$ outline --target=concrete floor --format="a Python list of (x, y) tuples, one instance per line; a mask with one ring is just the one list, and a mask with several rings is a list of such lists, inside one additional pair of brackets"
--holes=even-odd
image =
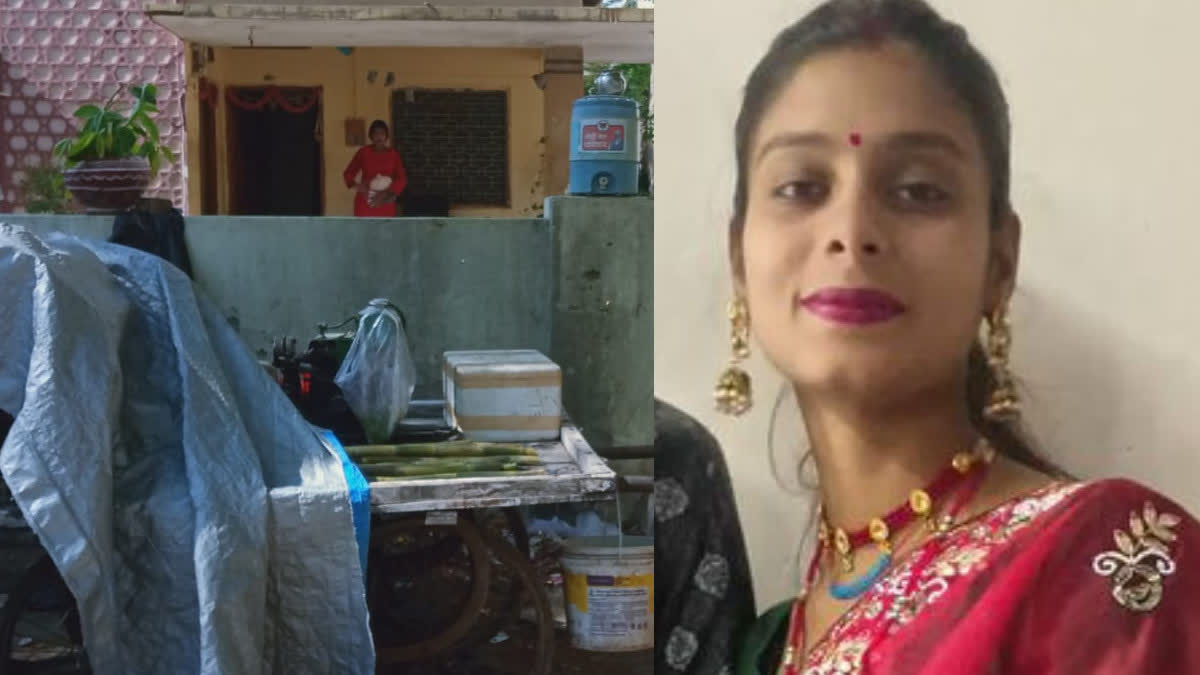
[[(389, 669), (380, 668), (377, 672), (381, 675), (527, 675), (534, 651), (535, 631), (531, 624), (523, 622), (509, 631), (510, 639), (502, 643), (481, 648), (488, 653), (464, 654), (454, 662), (414, 665), (405, 668)], [(653, 675), (652, 651), (625, 653), (592, 653), (572, 648), (567, 630), (557, 630), (556, 635), (556, 648), (552, 669), (553, 675)]]

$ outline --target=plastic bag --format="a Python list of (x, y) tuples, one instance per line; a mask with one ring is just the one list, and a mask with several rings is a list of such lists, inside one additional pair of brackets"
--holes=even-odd
[(387, 443), (407, 411), (415, 385), (415, 368), (409, 348), (402, 316), (396, 308), (385, 299), (372, 300), (360, 314), (359, 325), (348, 352), (335, 377), (335, 382), (342, 392), (345, 400), (358, 419), (370, 443)]
[(393, 181), (390, 177), (383, 175), (379, 175), (369, 181), (368, 188), (368, 199), (374, 199), (377, 194), (391, 187)]

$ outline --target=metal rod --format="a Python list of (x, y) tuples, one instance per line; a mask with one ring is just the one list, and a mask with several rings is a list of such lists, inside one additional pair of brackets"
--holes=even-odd
[(622, 493), (653, 493), (654, 489), (654, 482), (652, 476), (628, 476), (618, 475), (619, 488)]
[(619, 446), (621, 447), (599, 448), (595, 449), (595, 452), (604, 459), (615, 460), (630, 460), (653, 459), (655, 455), (653, 446)]

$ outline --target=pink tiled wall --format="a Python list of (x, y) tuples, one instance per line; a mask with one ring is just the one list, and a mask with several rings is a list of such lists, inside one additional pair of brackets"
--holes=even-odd
[(186, 211), (186, 195), (183, 157), (184, 137), (183, 97), (186, 85), (183, 42), (152, 23), (142, 12), (143, 0), (4, 0), (0, 10), (0, 213), (23, 210), (18, 190), (24, 167), (50, 161), (50, 150), (56, 141), (76, 130), (72, 113), (82, 103), (106, 101), (119, 86), (152, 82), (158, 86), (160, 111), (157, 120), (163, 138), (181, 158), (177, 165), (165, 167), (148, 194), (169, 199)]

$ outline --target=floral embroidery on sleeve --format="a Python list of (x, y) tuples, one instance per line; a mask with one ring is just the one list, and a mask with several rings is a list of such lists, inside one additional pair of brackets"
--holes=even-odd
[(1172, 529), (1181, 522), (1178, 516), (1165, 513), (1159, 514), (1151, 502), (1146, 502), (1141, 515), (1134, 511), (1130, 514), (1129, 531), (1115, 530), (1113, 534), (1117, 549), (1100, 553), (1093, 560), (1093, 570), (1099, 575), (1112, 578), (1112, 595), (1119, 605), (1134, 612), (1149, 612), (1159, 605), (1162, 598), (1164, 577), (1173, 574), (1177, 566), (1171, 557), (1170, 544), (1177, 539)]

